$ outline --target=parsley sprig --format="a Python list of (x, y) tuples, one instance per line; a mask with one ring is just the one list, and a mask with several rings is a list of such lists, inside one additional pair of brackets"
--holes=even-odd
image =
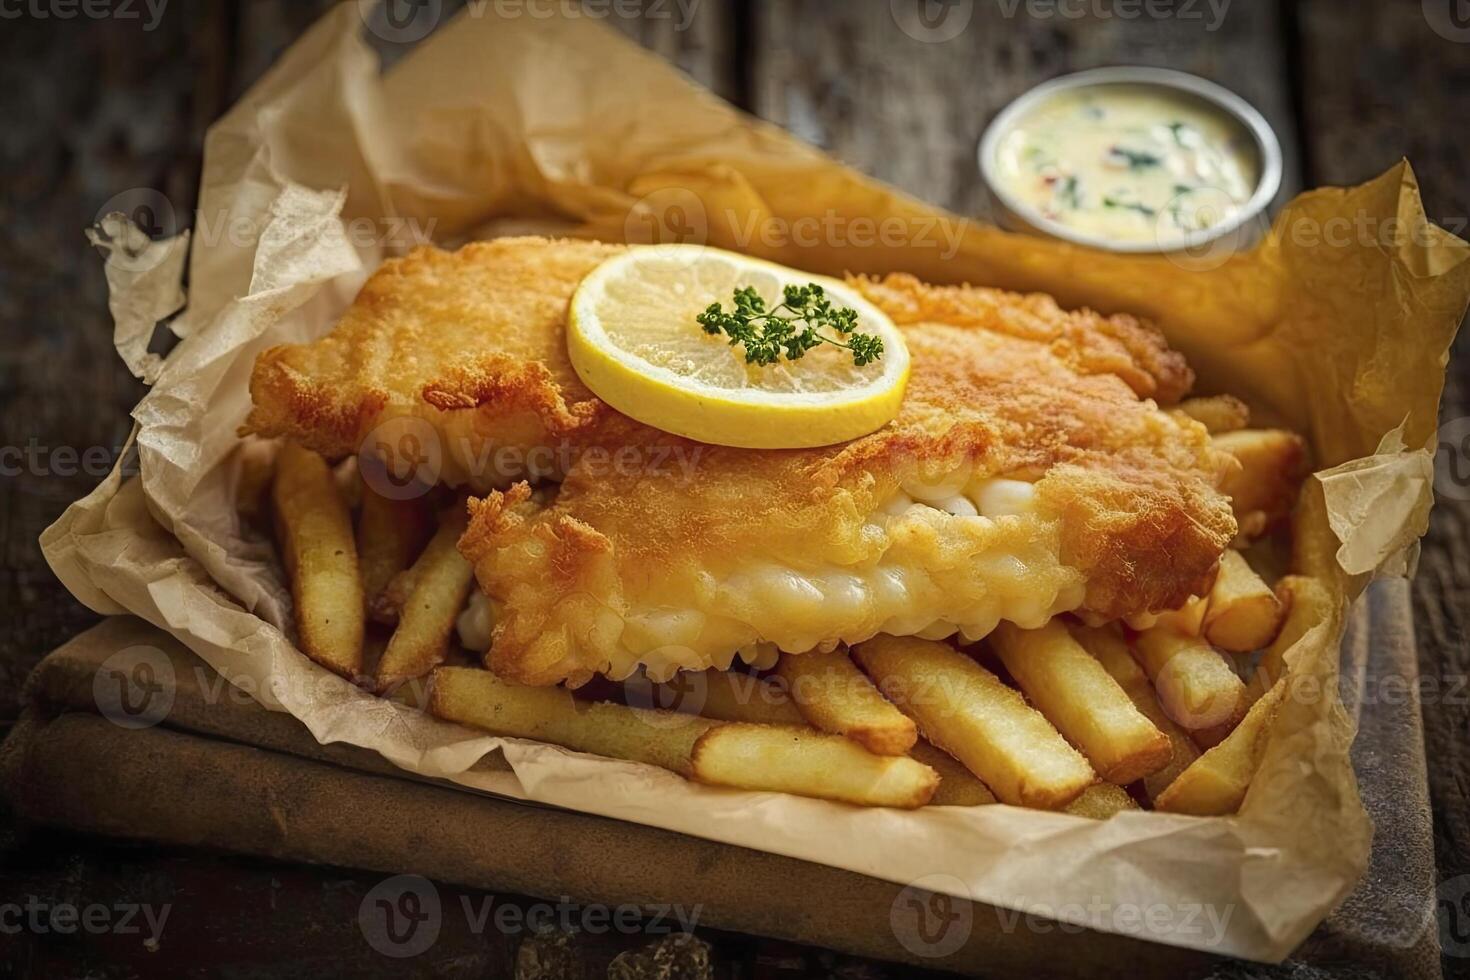
[(695, 318), (707, 334), (729, 336), (729, 345), (743, 344), (747, 363), (766, 365), (778, 363), (783, 353), (790, 360), (800, 359), (808, 351), (824, 343), (851, 351), (855, 366), (863, 366), (882, 357), (884, 345), (880, 337), (857, 332), (857, 312), (849, 308), (834, 308), (819, 284), (810, 283), (804, 286), (786, 285), (783, 291), (783, 302), (767, 310), (765, 300), (750, 286), (735, 289), (733, 296), (733, 309), (727, 312), (719, 302), (713, 303)]

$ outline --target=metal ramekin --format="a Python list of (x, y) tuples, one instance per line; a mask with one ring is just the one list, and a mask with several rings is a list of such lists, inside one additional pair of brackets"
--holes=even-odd
[[(1254, 241), (1267, 227), (1267, 210), (1281, 186), (1282, 154), (1277, 137), (1263, 116), (1240, 96), (1206, 79), (1183, 72), (1147, 67), (1107, 67), (1061, 76), (1036, 86), (1010, 103), (988, 124), (977, 147), (979, 168), (990, 195), (996, 222), (1009, 230), (1027, 232), (1112, 252), (1156, 254), (1223, 246), (1242, 248)], [(1218, 109), (1235, 120), (1253, 139), (1258, 159), (1258, 180), (1252, 196), (1232, 219), (1187, 236), (1175, 246), (1164, 250), (1157, 242), (1117, 241), (1077, 230), (1050, 219), (1008, 192), (996, 178), (993, 161), (1000, 141), (1021, 117), (1064, 90), (1124, 84), (1165, 88), (1194, 97)]]

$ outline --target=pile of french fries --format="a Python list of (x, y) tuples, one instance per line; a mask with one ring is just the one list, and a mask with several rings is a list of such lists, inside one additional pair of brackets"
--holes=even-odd
[[(453, 634), (474, 583), (472, 570), (455, 546), (465, 527), (465, 503), (442, 488), (392, 501), (371, 490), (350, 463), (335, 469), (313, 452), (287, 444), (275, 458), (273, 474), (248, 481), (268, 490), (280, 552), (291, 583), (300, 646), (313, 660), (381, 695), (397, 697), (442, 718), (501, 735), (657, 766), (709, 785), (795, 794), (875, 807), (972, 806), (1001, 803), (1100, 818), (1143, 807), (1202, 816), (1236, 812), (1258, 767), (1268, 724), (1285, 696), (1286, 653), (1305, 633), (1331, 616), (1330, 595), (1315, 579), (1285, 574), (1272, 589), (1239, 549), (1226, 551), (1212, 589), (1176, 610), (1097, 627), (1061, 616), (1032, 631), (1004, 623), (982, 644), (966, 649), (915, 637), (877, 636), (851, 649), (786, 655), (765, 675), (711, 670), (658, 685), (636, 677), (607, 699), (592, 702), (582, 692), (515, 685), (466, 660)], [(1244, 547), (1289, 514), (1303, 472), (1303, 443), (1288, 431), (1245, 429), (1245, 409), (1232, 398), (1193, 399), (1176, 409), (1201, 421), (1241, 466), (1227, 479)]]

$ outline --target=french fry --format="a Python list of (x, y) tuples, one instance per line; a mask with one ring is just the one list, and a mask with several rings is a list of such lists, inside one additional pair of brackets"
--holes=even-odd
[[(910, 756), (935, 770), (940, 775), (940, 784), (928, 805), (974, 806), (994, 804), (998, 801), (988, 788), (956, 759), (921, 738), (911, 751)], [(1121, 787), (1107, 783), (1098, 783), (1089, 787), (1064, 808), (1062, 812), (1094, 819), (1105, 819), (1116, 812), (1139, 809), (1138, 805)]]
[(1252, 702), (1260, 698), (1286, 674), (1285, 655), (1310, 629), (1323, 624), (1330, 625), (1334, 610), (1331, 595), (1320, 581), (1314, 578), (1293, 575), (1283, 577), (1277, 584), (1276, 595), (1287, 610), (1280, 629), (1271, 644), (1263, 654), (1247, 685), (1247, 699)]
[[(430, 676), (426, 675), (407, 680), (385, 695), (387, 699), (403, 704), (420, 711), (427, 711), (430, 686)], [(376, 638), (370, 630), (367, 644), (369, 656), (366, 667), (375, 677), (377, 672), (376, 664), (372, 657), (372, 647), (377, 644), (379, 659), (385, 649), (388, 637), (380, 635)]]
[(247, 439), (237, 448), (238, 462), (235, 474), (235, 487), (234, 496), (237, 512), (248, 521), (255, 521), (263, 515), (274, 475), (274, 455), (270, 442), (258, 439)]
[(364, 588), (370, 619), (391, 626), (397, 619), (397, 607), (392, 607), (392, 616), (384, 614), (391, 607), (375, 602), (396, 574), (409, 567), (424, 544), (431, 526), (431, 518), (424, 498), (418, 497), (402, 500), (393, 500), (382, 496), (365, 484), (361, 489), (361, 507), (359, 511), (356, 538)]
[(1244, 685), (1222, 654), (1201, 640), (1174, 631), (1166, 627), (1157, 627), (1138, 634), (1134, 646), (1139, 662), (1152, 681), (1165, 711), (1176, 723), (1193, 732), (1237, 721), (1245, 710)]
[(468, 518), (463, 504), (450, 507), (433, 538), (413, 566), (414, 589), (402, 609), (398, 624), (375, 671), (378, 692), (390, 691), (406, 680), (423, 676), (444, 660), (455, 623), (473, 585), (473, 568), (458, 551), (457, 542), (467, 526)]
[(700, 714), (722, 720), (770, 724), (805, 725), (806, 720), (782, 686), (769, 680), (743, 673), (710, 669), (706, 673), (709, 678), (704, 707)]
[(1307, 469), (1306, 447), (1303, 438), (1287, 430), (1242, 429), (1237, 431), (1220, 433), (1212, 438), (1215, 448), (1229, 453), (1239, 461), (1241, 468), (1226, 476), (1220, 491), (1230, 497), (1233, 509), (1243, 532), (1259, 533), (1257, 527), (1262, 529), (1290, 512)]
[(910, 757), (934, 770), (940, 777), (939, 785), (928, 805), (975, 806), (992, 804), (998, 802), (988, 787), (955, 758), (926, 741), (920, 738), (909, 752)]
[(1200, 752), (1188, 732), (1172, 721), (1164, 711), (1149, 680), (1130, 652), (1126, 641), (1115, 628), (1080, 628), (1074, 629), (1074, 635), (1084, 648), (1102, 665), (1134, 703), (1135, 707), (1169, 738), (1171, 749), (1170, 763), (1143, 779), (1144, 794), (1152, 801), (1185, 768), (1199, 756)]
[(1193, 636), (1200, 634), (1208, 603), (1206, 599), (1199, 597), (1191, 597), (1177, 609), (1153, 613), (1140, 613), (1125, 617), (1124, 622), (1132, 629), (1140, 631), (1160, 626), (1166, 626), (1178, 632)]
[(1201, 751), (1210, 749), (1222, 742), (1236, 728), (1236, 722), (1232, 721), (1207, 728), (1190, 732), (1191, 738)]
[(1097, 779), (1089, 763), (1023, 697), (969, 657), (944, 644), (917, 638), (880, 635), (855, 648), (852, 656), (886, 696), (915, 721), (927, 739), (962, 762), (1004, 803), (1049, 809), (1063, 808)]
[(1249, 422), (1249, 409), (1243, 402), (1231, 395), (1216, 395), (1186, 399), (1178, 403), (1174, 411), (1200, 422), (1212, 435), (1243, 429)]
[(1155, 801), (1155, 808), (1161, 811), (1206, 816), (1228, 815), (1236, 812), (1242, 803), (1265, 749), (1265, 734), (1285, 694), (1286, 686), (1282, 681), (1254, 704), (1239, 725), (1222, 741), (1195, 760)]
[(332, 475), (343, 500), (350, 511), (355, 511), (361, 506), (361, 492), (364, 486), (360, 476), (356, 457), (348, 456), (332, 467)]
[(1208, 599), (1203, 597), (1191, 597), (1180, 609), (1167, 611), (1159, 615), (1159, 624), (1167, 625), (1177, 631), (1194, 636), (1200, 635), (1208, 608)]
[(705, 731), (719, 723), (689, 715), (603, 703), (578, 702), (565, 688), (521, 686), (503, 680), (487, 670), (470, 667), (439, 667), (432, 672), (428, 709), (434, 716), (475, 727), (499, 735), (552, 743), (580, 752), (645, 763), (689, 775), (694, 744)]
[(877, 756), (846, 737), (816, 731), (810, 727), (753, 725), (745, 723), (724, 723), (708, 729), (695, 743), (692, 760), (692, 777), (702, 782), (757, 791), (776, 791), (870, 806), (917, 808), (930, 802), (941, 780), (934, 770), (906, 756)]
[(280, 551), (291, 582), (296, 622), (302, 649), (313, 661), (351, 680), (362, 671), (364, 628), (363, 594), (349, 512), (330, 470), (321, 456), (289, 442), (279, 452), (271, 492)]
[(502, 735), (558, 744), (577, 751), (658, 766), (706, 783), (754, 790), (783, 792), (873, 806), (918, 807), (929, 801), (939, 781), (935, 772), (907, 757), (877, 757), (847, 739), (800, 727), (718, 722), (686, 714), (607, 703), (579, 703), (565, 688), (516, 686), (478, 668), (441, 667), (434, 670), (428, 710), (436, 716)]
[(1105, 820), (1119, 812), (1140, 809), (1138, 805), (1126, 791), (1119, 786), (1106, 782), (1092, 785), (1063, 810), (1067, 813), (1092, 819)]
[(1219, 572), (1210, 593), (1207, 609), (1203, 618), (1203, 635), (1213, 646), (1232, 652), (1249, 652), (1266, 647), (1272, 640), (1282, 624), (1283, 608), (1273, 592), (1237, 551), (1227, 549), (1222, 558)]
[(1062, 623), (1053, 619), (1038, 630), (1024, 630), (1003, 621), (990, 636), (990, 644), (1026, 696), (1059, 731), (1086, 756), (1099, 775), (1109, 783), (1129, 783), (1167, 766), (1172, 755), (1169, 739), (1140, 712), (1110, 673), (1075, 640)]
[[(1340, 544), (1334, 534), (1297, 533), (1292, 535), (1288, 567), (1295, 574), (1329, 580), (1339, 572), (1337, 556)], [(1315, 526), (1325, 527), (1329, 524), (1324, 486), (1320, 481), (1313, 479), (1304, 482), (1293, 515), (1294, 526), (1305, 528)]]
[(864, 674), (854, 665), (844, 649), (825, 653), (814, 651), (797, 655), (784, 654), (777, 663), (776, 673), (784, 681), (799, 712), (811, 726), (823, 731), (846, 736), (878, 755), (904, 755), (911, 749), (918, 738), (915, 723), (883, 697)]
[(373, 621), (385, 625), (392, 625), (398, 622), (403, 607), (414, 590), (413, 566), (411, 565), (393, 576), (386, 585), (375, 595), (369, 597), (369, 615)]
[[(769, 680), (736, 672), (710, 669), (697, 676), (700, 680), (691, 685), (702, 693), (702, 703), (697, 713), (703, 717), (723, 721), (776, 725), (800, 726), (808, 724), (784, 687)], [(956, 759), (920, 738), (909, 751), (910, 757), (934, 770), (940, 776), (940, 784), (928, 805), (974, 806), (995, 803), (995, 798), (988, 788)], [(669, 684), (656, 685), (659, 704), (676, 704), (678, 695)]]
[(676, 706), (689, 705), (689, 710), (703, 717), (720, 721), (780, 725), (807, 725), (806, 721), (783, 686), (757, 676), (711, 668), (703, 672), (682, 674), (671, 681), (653, 685), (654, 704)]

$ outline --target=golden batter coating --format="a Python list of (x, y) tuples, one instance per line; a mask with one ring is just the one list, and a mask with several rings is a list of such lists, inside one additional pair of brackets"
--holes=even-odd
[(564, 332), (567, 303), (578, 281), (621, 246), (523, 237), (468, 244), (454, 253), (427, 246), (385, 263), (367, 282), (332, 332), (312, 343), (269, 348), (258, 357), (250, 384), (254, 406), (241, 432), (270, 437), (287, 436), (333, 459), (357, 453), (370, 434), (388, 419), (412, 415), (433, 428), (443, 454), (439, 481), (483, 490), (506, 485), (536, 468), (525, 464), (525, 452), (489, 459), (486, 448), (555, 449), (562, 438), (611, 410), (584, 387), (567, 360)]
[[(266, 351), (253, 378), (252, 432), (292, 436), (332, 456), (356, 451), (364, 435), (384, 418), (410, 414), (433, 425), (447, 449), (443, 479), (484, 489), (516, 485), (471, 502), (472, 521), (460, 544), (497, 612), (489, 666), (510, 679), (538, 684), (628, 673), (642, 663), (654, 674), (767, 657), (774, 648), (800, 652), (886, 633), (979, 638), (1003, 618), (1030, 627), (1068, 610), (1108, 619), (1176, 606), (1206, 588), (1236, 527), (1228, 501), (1215, 489), (1231, 464), (1197, 421), (1157, 407), (1179, 400), (1193, 380), (1188, 367), (1152, 327), (1131, 317), (1064, 311), (1049, 297), (970, 287), (932, 287), (906, 275), (850, 281), (904, 329), (914, 366), (903, 408), (895, 421), (865, 438), (817, 450), (761, 451), (703, 445), (633, 422), (593, 397), (573, 374), (564, 349), (564, 317), (577, 281), (617, 247), (515, 238), (470, 246), (454, 254), (423, 249), (380, 270), (333, 333), (313, 344)], [(555, 465), (534, 471), (563, 481), (534, 493), (507, 469), (478, 466), (504, 447), (523, 452), (554, 445)]]

